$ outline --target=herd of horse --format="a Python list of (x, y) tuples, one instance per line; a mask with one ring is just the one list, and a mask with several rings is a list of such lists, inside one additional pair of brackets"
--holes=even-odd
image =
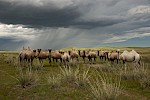
[(52, 51), (52, 49), (45, 50), (39, 49), (34, 50), (29, 47), (27, 48), (23, 48), (19, 54), (19, 59), (20, 63), (24, 61), (26, 61), (32, 65), (33, 60), (36, 58), (38, 58), (40, 63), (43, 63), (43, 59), (48, 59), (50, 64), (53, 61), (58, 62), (58, 61), (65, 64), (71, 62), (79, 62), (79, 57), (83, 57), (82, 58), (85, 64), (86, 60), (84, 59), (88, 58), (88, 62), (95, 62), (98, 57), (100, 60), (104, 59), (110, 61), (111, 61), (112, 64), (116, 59), (117, 63), (120, 59), (123, 63), (128, 62), (134, 62), (139, 65), (140, 65), (141, 55), (139, 54), (134, 50), (133, 50), (129, 52), (126, 50), (124, 50), (121, 54), (120, 49), (118, 49), (114, 51), (95, 50), (76, 50), (60, 51)]

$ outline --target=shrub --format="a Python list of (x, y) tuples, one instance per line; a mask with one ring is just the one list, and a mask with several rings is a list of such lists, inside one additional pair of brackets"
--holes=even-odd
[(138, 80), (144, 77), (148, 77), (146, 76), (148, 75), (147, 68), (143, 67), (145, 66), (143, 65), (139, 67), (136, 67), (136, 66), (131, 69), (129, 65), (129, 67), (124, 66), (124, 67), (121, 71), (121, 78), (123, 79), (125, 79), (128, 80), (126, 79), (130, 80), (128, 79), (134, 80)]
[(12, 54), (5, 54), (4, 57), (6, 63), (11, 64), (14, 66), (16, 66), (18, 63), (18, 58)]
[(78, 81), (75, 83), (80, 87), (86, 87), (88, 84), (89, 79), (90, 75), (88, 74), (89, 72), (90, 67), (86, 68), (88, 69), (82, 69), (84, 70), (82, 74), (81, 72), (78, 77)]
[[(128, 69), (128, 67), (124, 66), (124, 68), (122, 68), (120, 72), (121, 74), (121, 78), (125, 80), (131, 80), (129, 79), (133, 80), (135, 75), (134, 75), (133, 71)], [(118, 72), (118, 74), (119, 74), (119, 73)]]
[(17, 79), (19, 85), (20, 85), (24, 88), (27, 86), (35, 84), (37, 84), (39, 78), (37, 72), (38, 71), (33, 71), (31, 70), (33, 69), (29, 68), (26, 70), (24, 72), (20, 66), (18, 67), (16, 67), (18, 72), (16, 79)]
[(97, 76), (94, 76), (92, 80), (89, 81), (89, 84), (91, 91), (90, 91), (93, 97), (98, 100), (115, 100), (121, 93), (121, 88), (120, 86), (121, 78), (117, 78), (117, 77), (114, 78), (109, 76), (103, 72), (100, 73), (102, 74), (98, 73), (97, 72)]
[(74, 83), (76, 83), (78, 79), (79, 73), (79, 67), (77, 67), (74, 71), (71, 67), (70, 69), (70, 66), (67, 67), (63, 66), (63, 68), (59, 67), (61, 71), (61, 73), (60, 74), (63, 82)]
[(149, 67), (145, 67), (145, 66), (143, 63), (142, 66), (141, 66), (136, 70), (139, 71), (138, 78), (140, 85), (142, 89), (146, 88), (150, 88), (150, 76), (147, 69)]
[(32, 69), (35, 70), (42, 70), (43, 68), (43, 64), (38, 63), (34, 65), (32, 65)]
[(47, 79), (48, 85), (51, 86), (49, 87), (53, 89), (54, 88), (58, 88), (60, 86), (61, 80), (59, 79), (61, 79), (60, 75), (54, 76), (53, 73), (50, 77), (49, 75)]
[(140, 85), (142, 89), (146, 88), (150, 88), (150, 76), (146, 76), (148, 77), (143, 77), (140, 79), (139, 80)]
[(114, 70), (115, 69), (110, 66), (109, 66), (105, 65), (107, 66), (101, 65), (103, 66), (99, 66), (97, 69), (98, 71), (109, 72), (113, 72)]

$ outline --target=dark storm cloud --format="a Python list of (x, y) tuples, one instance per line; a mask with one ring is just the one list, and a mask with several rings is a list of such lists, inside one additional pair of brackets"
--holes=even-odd
[[(110, 17), (111, 18), (101, 18), (97, 20), (80, 20), (80, 17), (86, 13), (89, 8), (93, 6), (93, 3), (85, 5), (80, 5), (82, 4), (76, 5), (71, 5), (66, 7), (60, 8), (56, 7), (50, 3), (43, 7), (44, 6), (38, 7), (40, 6), (36, 6), (24, 4), (25, 5), (17, 3), (19, 2), (14, 2), (0, 1), (0, 21), (1, 23), (10, 24), (21, 24), (26, 25), (29, 27), (72, 27), (85, 28), (89, 28), (101, 26), (107, 26), (122, 22), (120, 21), (124, 21), (121, 19), (114, 19)], [(109, 4), (109, 5), (113, 5), (115, 1), (110, 3)]]
[(76, 7), (69, 7), (61, 9), (56, 9), (49, 7), (51, 8), (42, 8), (30, 5), (18, 5), (10, 2), (0, 1), (0, 22), (7, 24), (20, 24), (38, 27), (67, 27), (72, 24), (73, 24), (73, 20), (79, 17), (80, 15), (80, 13), (76, 11)]
[(108, 17), (103, 18), (105, 17), (94, 20), (84, 20), (76, 21), (74, 25), (75, 26), (77, 26), (79, 28), (88, 28), (86, 29), (90, 28), (103, 27), (111, 26), (112, 25), (121, 23), (125, 21), (127, 19), (123, 19), (122, 17), (122, 19), (118, 17), (118, 19), (111, 17), (106, 18)]
[[(134, 39), (142, 37), (142, 38), (146, 37), (150, 38), (150, 1), (148, 0), (0, 0), (0, 24), (1, 22), (0, 29), (0, 36), (8, 36), (8, 37), (12, 36), (17, 37), (16, 41), (22, 39), (29, 42), (22, 42), (26, 46), (30, 46), (34, 48), (40, 48), (44, 49), (50, 48), (54, 49), (63, 48), (67, 46), (89, 47), (93, 47), (98, 45), (102, 45), (119, 42), (123, 44), (123, 42), (127, 41), (130, 39), (134, 40)], [(6, 42), (11, 45), (17, 45), (14, 38), (12, 44), (9, 42), (13, 40), (11, 38), (2, 40)], [(1, 44), (3, 43), (1, 39)], [(137, 42), (134, 43), (137, 44)]]

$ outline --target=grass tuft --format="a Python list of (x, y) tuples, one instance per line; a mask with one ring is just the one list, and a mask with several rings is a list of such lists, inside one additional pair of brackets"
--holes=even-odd
[(60, 78), (61, 79), (60, 75), (54, 76), (53, 73), (50, 77), (49, 75), (47, 79), (48, 85), (49, 85), (51, 89), (60, 87), (61, 82)]
[(16, 78), (17, 80), (19, 85), (20, 85), (24, 88), (30, 85), (37, 84), (39, 78), (37, 72), (38, 71), (32, 71), (32, 69), (30, 68), (26, 69), (28, 70), (23, 71), (21, 67), (19, 65), (17, 68), (16, 66), (18, 73)]
[(138, 68), (139, 72), (138, 79), (141, 87), (142, 89), (149, 88), (150, 88), (150, 76), (148, 72), (148, 67), (145, 67), (145, 65), (143, 63), (142, 66), (140, 66), (139, 70)]
[(76, 83), (78, 87), (85, 87), (89, 84), (88, 83), (90, 77), (89, 73), (90, 67), (83, 69), (83, 72), (79, 74), (81, 75), (78, 76), (78, 81)]
[(97, 75), (93, 77), (93, 79), (89, 81), (89, 84), (91, 91), (90, 91), (93, 97), (98, 100), (115, 100), (121, 93), (121, 85), (120, 87), (121, 78), (116, 78), (118, 77), (112, 78), (114, 77), (109, 76), (103, 72), (101, 72), (101, 75), (98, 71), (97, 74)]
[(121, 78), (127, 80), (139, 80), (140, 79), (148, 76), (147, 68), (144, 66), (144, 63), (143, 65), (138, 67), (134, 66), (135, 67), (130, 66), (126, 67), (128, 66), (124, 66), (124, 68), (122, 68), (121, 73)]
[(69, 66), (68, 67), (62, 66), (64, 67), (59, 67), (61, 71), (60, 76), (61, 74), (62, 80), (63, 82), (72, 83), (76, 83), (78, 79), (79, 73), (79, 67), (78, 67), (74, 70), (72, 70), (74, 69)]

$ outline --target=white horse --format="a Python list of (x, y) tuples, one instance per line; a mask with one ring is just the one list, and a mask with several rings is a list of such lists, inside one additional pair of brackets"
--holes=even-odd
[(141, 55), (139, 54), (134, 50), (133, 50), (130, 52), (129, 53), (126, 49), (119, 57), (121, 61), (122, 59), (123, 63), (128, 62), (135, 62), (135, 63), (140, 65), (140, 63)]

